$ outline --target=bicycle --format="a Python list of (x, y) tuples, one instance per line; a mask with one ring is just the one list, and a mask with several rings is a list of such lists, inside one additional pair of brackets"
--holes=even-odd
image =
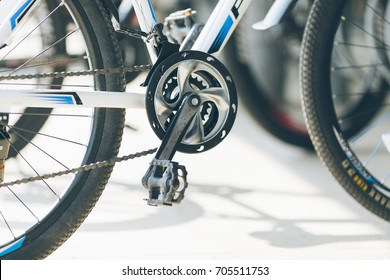
[[(386, 167), (390, 149), (388, 134), (388, 121), (389, 63), (388, 49), (389, 7), (387, 0), (334, 1), (324, 0), (316, 0), (312, 8), (305, 30), (300, 63), (300, 80), (305, 118), (312, 140), (318, 154), (333, 176), (354, 199), (370, 211), (385, 220), (390, 221), (390, 189), (388, 185), (389, 173)], [(348, 114), (342, 114), (339, 104), (340, 101), (351, 106), (358, 104), (364, 104)], [(350, 131), (350, 126), (354, 123), (362, 124), (360, 131)], [(341, 82), (344, 87), (337, 87)]]
[[(191, 29), (181, 45), (169, 42), (164, 34), (162, 25), (158, 23), (151, 4), (149, 0), (132, 0), (141, 30), (120, 26), (116, 6), (109, 0), (86, 1), (80, 0), (49, 1), (53, 6), (38, 24), (32, 25), (29, 19), (44, 5), (45, 1), (22, 0), (1, 0), (0, 5), (0, 60), (9, 62), (7, 68), (2, 70), (0, 78), (1, 90), (0, 155), (1, 173), (0, 195), (2, 203), (1, 215), (0, 257), (6, 259), (30, 259), (43, 258), (55, 250), (73, 234), (95, 205), (107, 182), (116, 162), (156, 153), (142, 181), (149, 194), (148, 205), (172, 205), (181, 202), (188, 184), (186, 179), (187, 173), (184, 166), (172, 161), (175, 152), (200, 153), (213, 148), (226, 138), (233, 124), (237, 111), (237, 98), (233, 78), (217, 57), (250, 4), (251, 0), (238, 0), (220, 1), (201, 32), (196, 27)], [(121, 157), (117, 157), (123, 131), (125, 108), (145, 108), (153, 131), (162, 140), (161, 147)], [(12, 144), (9, 130), (18, 131), (14, 118), (24, 114), (19, 108), (56, 108), (48, 114), (32, 113), (47, 117), (45, 125), (37, 130), (23, 128), (26, 132), (34, 134), (33, 141), (22, 137), (29, 145), (18, 151)], [(117, 32), (144, 39), (153, 65), (123, 67), (121, 51), (117, 39)], [(49, 19), (59, 17), (64, 24), (65, 33), (48, 47), (42, 47), (35, 36), (36, 30), (49, 24)], [(144, 84), (146, 89), (145, 93), (125, 92), (126, 72), (150, 70)], [(277, 24), (295, 1), (277, 0), (273, 10), (279, 12), (270, 16), (273, 24)], [(42, 65), (65, 67), (63, 72), (42, 72)], [(173, 19), (179, 21), (191, 16), (191, 10), (186, 10), (174, 15)], [(51, 53), (52, 45), (65, 44), (65, 52)], [(19, 55), (26, 50), (30, 51), (30, 57), (21, 60)], [(50, 53), (50, 60), (46, 63), (40, 58)], [(53, 90), (53, 79), (61, 79)], [(10, 152), (16, 153), (17, 157), (7, 158)]]
[[(264, 17), (275, 0), (264, 1), (252, 2), (249, 10), (230, 39), (221, 56), (222, 62), (229, 68), (235, 79), (235, 83), (240, 94), (241, 99), (255, 121), (272, 135), (285, 143), (312, 151), (313, 147), (304, 122), (300, 104), (298, 80), (298, 70), (299, 48), (304, 26), (311, 1), (299, 1), (278, 26), (261, 32), (250, 27), (260, 18)], [(188, 7), (195, 9), (197, 13), (194, 24), (201, 24), (201, 22), (206, 21), (212, 7), (219, 1), (204, 1), (165, 1), (163, 6), (157, 5), (157, 10), (164, 10), (160, 18), (164, 18), (174, 10), (170, 6), (174, 3), (181, 9)], [(144, 49), (140, 40), (130, 40), (124, 36), (120, 39), (120, 45), (124, 50), (124, 65), (144, 64), (146, 55), (141, 53)], [(136, 16), (132, 6), (128, 1), (117, 1), (119, 6), (120, 18), (127, 22)], [(134, 73), (126, 73), (128, 82), (134, 79), (138, 74)], [(291, 80), (296, 80), (294, 88), (291, 88)], [(158, 1), (154, 1), (155, 8)]]

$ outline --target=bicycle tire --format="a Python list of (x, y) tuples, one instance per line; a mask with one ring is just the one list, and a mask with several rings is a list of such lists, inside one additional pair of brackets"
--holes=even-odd
[(269, 30), (261, 31), (253, 30), (252, 25), (265, 15), (275, 1), (259, 1), (253, 3), (240, 24), (226, 51), (229, 58), (228, 63), (231, 68), (236, 68), (236, 79), (241, 97), (250, 114), (256, 122), (270, 134), (285, 143), (312, 151), (313, 147), (303, 119), (299, 96), (298, 75), (298, 69), (299, 47), (304, 27), (304, 21), (307, 16), (310, 5), (304, 1), (298, 3), (300, 6), (291, 11), (279, 25)]
[[(265, 89), (261, 87), (256, 83), (256, 79), (253, 73), (246, 63), (241, 62), (239, 59), (229, 59), (226, 63), (235, 79), (239, 95), (250, 115), (257, 123), (261, 128), (265, 129), (268, 133), (284, 143), (311, 151), (313, 148), (307, 129), (296, 123), (282, 107), (265, 93)], [(227, 57), (236, 57), (238, 50), (235, 38), (232, 37), (230, 41), (225, 48), (224, 53)]]
[[(107, 167), (84, 172), (80, 172), (72, 176), (39, 182), (29, 183), (26, 189), (22, 186), (18, 186), (0, 189), (2, 201), (0, 227), (2, 234), (11, 236), (8, 242), (1, 240), (0, 251), (0, 259), (41, 259), (46, 257), (64, 243), (76, 230), (86, 218), (98, 200), (103, 191), (112, 171), (113, 167)], [(121, 109), (100, 109), (95, 108), (90, 115), (70, 115), (64, 120), (64, 113), (58, 114), (51, 113), (43, 129), (36, 137), (44, 140), (42, 145), (47, 149), (49, 155), (53, 154), (64, 159), (55, 159), (64, 166), (77, 162), (84, 164), (111, 159), (117, 155), (119, 149), (124, 123), (124, 117), (125, 111)], [(76, 44), (72, 46), (76, 48), (83, 43), (78, 36), (82, 35), (88, 50), (88, 57), (82, 52), (81, 59), (87, 59), (92, 69), (113, 68), (122, 66), (121, 54), (111, 22), (110, 17), (101, 0), (94, 1), (82, 0), (67, 0), (61, 8), (69, 12), (75, 22), (75, 40)], [(42, 151), (36, 148), (37, 144), (30, 142), (29, 147), (24, 148), (17, 158), (6, 160), (6, 177), (8, 165), (12, 169), (15, 161), (19, 169), (9, 170), (23, 176), (28, 167), (23, 167), (24, 159), (31, 154), (30, 165), (36, 169), (32, 173), (51, 168), (49, 158), (46, 164), (42, 163), (42, 158), (47, 159), (43, 154), (39, 159), (32, 158)], [(123, 74), (108, 74), (95, 76), (90, 85), (100, 90), (123, 91), (125, 86), (125, 79)], [(49, 141), (60, 141), (55, 133), (49, 137), (45, 129), (57, 127), (59, 122), (61, 129), (56, 133), (74, 133), (76, 137), (84, 138), (79, 143), (63, 138), (60, 143), (65, 147), (72, 145), (72, 150), (63, 152), (55, 145), (49, 146)], [(74, 131), (76, 122), (80, 122), (81, 117), (85, 118), (86, 127), (91, 129), (84, 131)], [(27, 201), (22, 205), (17, 204), (19, 198)], [(17, 196), (8, 195), (12, 190)], [(18, 215), (19, 211), (26, 214), (24, 216)], [(56, 193), (52, 199), (48, 194)], [(56, 205), (48, 205), (49, 201)], [(28, 211), (33, 217), (27, 216)], [(70, 162), (63, 163), (66, 159)], [(4, 208), (10, 206), (9, 210)]]
[[(300, 65), (300, 81), (305, 119), (314, 145), (319, 156), (334, 177), (345, 190), (358, 202), (374, 214), (390, 222), (390, 201), (389, 188), (385, 185), (386, 180), (383, 176), (386, 172), (380, 169), (377, 163), (387, 152), (382, 142), (375, 138), (384, 132), (375, 130), (381, 126), (378, 121), (383, 115), (381, 111), (386, 110), (385, 98), (389, 89), (388, 80), (367, 66), (365, 59), (373, 59), (372, 64), (376, 58), (375, 49), (366, 43), (366, 38), (372, 36), (363, 29), (368, 23), (360, 24), (349, 17), (354, 14), (345, 9), (353, 7), (357, 9), (362, 5), (362, 16), (369, 8), (367, 1), (356, 1), (352, 4), (347, 0), (338, 1), (326, 0), (316, 0), (311, 10), (304, 34)], [(353, 90), (347, 87), (343, 93), (345, 98), (370, 97), (374, 99), (378, 97), (378, 102), (373, 104), (370, 111), (369, 104), (360, 111), (360, 115), (355, 114), (342, 117), (336, 101), (337, 93), (334, 87), (336, 77), (341, 78), (347, 85), (354, 86), (360, 85), (363, 90)], [(335, 66), (338, 49), (347, 49), (353, 59), (348, 60), (350, 64)], [(355, 116), (360, 127), (358, 135), (350, 139), (344, 123), (352, 120)], [(353, 42), (346, 38), (339, 41), (340, 33), (364, 32), (356, 34)], [(367, 76), (371, 77), (370, 88), (365, 85)], [(337, 73), (340, 71), (355, 71), (351, 73)], [(368, 115), (364, 120), (359, 120), (363, 115)], [(355, 56), (353, 51), (360, 54)], [(361, 84), (356, 79), (360, 80)]]

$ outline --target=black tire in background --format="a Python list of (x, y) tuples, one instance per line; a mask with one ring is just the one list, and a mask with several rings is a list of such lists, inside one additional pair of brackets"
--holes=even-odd
[(274, 1), (270, 0), (253, 1), (225, 51), (226, 55), (226, 62), (234, 76), (240, 97), (256, 122), (272, 135), (285, 143), (312, 151), (313, 147), (303, 119), (299, 91), (298, 75), (299, 63), (299, 53), (301, 40), (305, 23), (311, 3), (309, 0), (299, 1), (297, 5), (279, 25), (268, 30), (262, 31), (253, 29), (252, 25), (264, 18)]

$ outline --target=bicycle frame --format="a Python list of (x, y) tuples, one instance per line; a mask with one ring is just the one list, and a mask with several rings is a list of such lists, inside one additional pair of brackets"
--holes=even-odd
[[(249, 6), (252, 0), (220, 0), (214, 10), (202, 31), (196, 41), (192, 49), (193, 50), (204, 52), (218, 56), (229, 38)], [(152, 32), (152, 29), (158, 22), (152, 7), (150, 0), (132, 0), (133, 5), (142, 31), (146, 33)], [(155, 51), (149, 49), (152, 61), (155, 61), (156, 57)]]
[(35, 0), (4, 0), (1, 2), (0, 17), (0, 47), (9, 44), (12, 39), (12, 33), (14, 33), (21, 20), (26, 14), (34, 4)]
[[(127, 108), (142, 108), (144, 103), (144, 95), (137, 92), (126, 92), (126, 94), (119, 94), (116, 92), (100, 92), (94, 91), (93, 94), (82, 91), (46, 90), (0, 90), (0, 96), (3, 108), (7, 108), (15, 105), (27, 107), (47, 107), (51, 108), (69, 106), (81, 107)], [(219, 0), (217, 4), (192, 48), (194, 50), (203, 52), (218, 56), (223, 49), (226, 43), (247, 10), (252, 0)], [(0, 16), (5, 17), (0, 25), (0, 46), (8, 43), (12, 40), (12, 35), (22, 18), (27, 18), (27, 12), (33, 10), (33, 7), (39, 4), (40, 0), (2, 0), (0, 8), (5, 7), (4, 10), (0, 9)], [(153, 28), (158, 22), (150, 0), (131, 0), (134, 9), (142, 31), (148, 34), (152, 33)], [(278, 23), (291, 5), (297, 0), (276, 0), (269, 13), (266, 17), (268, 27), (272, 26)], [(147, 44), (150, 57), (153, 63), (156, 62), (158, 56), (155, 46), (151, 43)]]

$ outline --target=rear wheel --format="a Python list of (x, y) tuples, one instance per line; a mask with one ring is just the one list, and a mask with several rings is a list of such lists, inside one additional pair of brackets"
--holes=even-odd
[[(85, 172), (0, 188), (0, 257), (6, 259), (33, 259), (44, 258), (66, 241), (85, 219), (94, 206), (102, 192), (112, 171), (112, 167), (106, 167)], [(10, 181), (65, 170), (85, 164), (107, 160), (115, 157), (119, 149), (124, 119), (124, 109), (57, 109), (44, 116), (48, 119), (39, 131), (30, 130), (35, 134), (32, 141), (22, 136), (27, 145), (21, 150), (12, 143), (10, 149), (16, 155), (6, 161), (5, 181)], [(0, 50), (0, 59), (10, 59), (24, 49), (29, 47), (29, 62), (2, 72), (0, 76), (40, 73), (43, 66), (53, 69), (54, 65), (66, 64), (67, 71), (75, 71), (91, 69), (109, 69), (122, 66), (121, 54), (109, 16), (101, 1), (70, 0), (68, 1), (50, 1), (53, 6), (49, 11), (47, 19), (57, 17), (65, 24), (66, 34), (56, 43), (65, 42), (66, 52), (59, 55), (51, 54), (48, 61), (42, 58), (54, 49), (48, 48), (42, 53), (35, 32), (29, 33), (38, 26), (28, 20), (19, 32), (11, 45)], [(89, 78), (83, 77), (65, 78), (58, 86), (68, 91), (86, 88), (113, 91), (123, 91), (125, 84), (124, 74), (104, 74)], [(54, 86), (51, 79), (9, 81), (5, 79), (0, 82), (0, 89), (30, 88), (45, 88)], [(11, 108), (8, 125), (4, 122), (0, 123), (17, 133), (16, 121), (11, 120), (27, 114), (23, 108)], [(39, 25), (43, 26), (52, 22), (45, 20)]]

